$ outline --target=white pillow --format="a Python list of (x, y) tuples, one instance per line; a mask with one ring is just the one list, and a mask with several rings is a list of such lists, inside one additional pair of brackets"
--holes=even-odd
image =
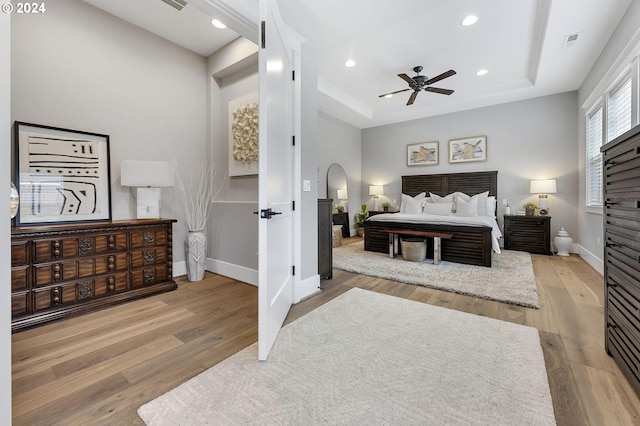
[(435, 215), (451, 215), (452, 213), (453, 203), (424, 203), (424, 213)]
[[(478, 211), (474, 216), (488, 216), (487, 207), (489, 190), (484, 192), (471, 197), (466, 194), (459, 192), (455, 193), (457, 197), (467, 202), (474, 199), (477, 199)], [(456, 202), (456, 211), (457, 209), (457, 200)]]
[[(423, 192), (414, 197), (404, 194), (401, 195), (401, 202), (400, 213), (422, 213), (422, 207), (421, 203), (425, 197), (427, 193)], [(411, 212), (407, 211), (408, 206), (410, 206)], [(418, 209), (420, 211), (414, 211)], [(417, 206), (415, 205), (417, 202)]]
[(447, 196), (443, 197), (440, 196), (436, 194), (430, 192), (429, 194), (431, 199), (434, 203), (454, 203), (455, 201), (455, 193), (448, 194)]
[[(479, 198), (471, 197), (470, 201), (466, 201), (462, 198), (459, 195), (456, 199), (456, 209), (455, 216), (463, 216), (467, 217), (478, 216), (478, 210)], [(485, 202), (485, 209), (486, 207), (486, 200)]]
[(487, 199), (487, 216), (490, 216), (495, 217), (496, 215), (497, 201), (495, 196), (489, 196)]

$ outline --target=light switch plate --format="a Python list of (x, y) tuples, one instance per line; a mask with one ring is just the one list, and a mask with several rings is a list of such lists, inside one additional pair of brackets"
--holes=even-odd
[(306, 192), (310, 192), (311, 190), (311, 184), (310, 180), (303, 180), (303, 191)]

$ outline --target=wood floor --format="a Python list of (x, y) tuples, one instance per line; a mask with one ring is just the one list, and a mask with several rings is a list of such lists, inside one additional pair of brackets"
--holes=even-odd
[[(204, 281), (193, 283), (178, 279), (178, 290), (13, 335), (13, 425), (110, 425), (143, 424), (135, 412), (140, 405), (162, 394), (256, 341), (257, 337), (257, 288), (230, 279), (208, 273)], [(577, 256), (565, 257), (532, 255), (541, 306), (539, 310), (531, 309), (335, 270), (333, 280), (323, 282), (323, 291), (294, 306), (286, 322), (292, 321), (353, 287), (357, 287), (457, 310), (536, 327), (539, 331), (543, 347), (553, 402), (558, 425), (640, 425), (640, 401), (604, 349), (602, 277)]]

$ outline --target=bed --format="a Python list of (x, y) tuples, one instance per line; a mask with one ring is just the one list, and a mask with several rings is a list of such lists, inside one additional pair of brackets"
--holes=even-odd
[[(428, 221), (424, 222), (420, 220), (414, 215), (396, 213), (374, 215), (365, 222), (364, 230), (365, 250), (375, 252), (388, 253), (389, 248), (388, 235), (384, 230), (393, 229), (402, 229), (449, 233), (454, 234), (452, 238), (443, 240), (441, 248), (442, 260), (467, 264), (491, 267), (492, 250), (497, 246), (497, 239), (500, 235), (495, 222), (495, 216), (492, 220), (493, 225), (487, 220), (469, 223), (459, 219), (445, 218), (443, 222)], [(497, 197), (497, 171), (438, 174), (402, 176), (402, 193), (413, 197), (423, 192), (436, 194), (442, 197), (455, 192), (461, 192), (471, 196), (489, 191), (489, 196)], [(427, 257), (433, 258), (433, 239), (427, 239)]]

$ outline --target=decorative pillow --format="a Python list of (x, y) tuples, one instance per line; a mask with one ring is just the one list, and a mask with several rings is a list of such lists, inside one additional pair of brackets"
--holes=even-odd
[[(465, 216), (467, 217), (478, 216), (478, 198), (473, 197), (468, 201), (466, 201), (462, 198), (459, 195), (456, 199), (456, 209), (455, 216)], [(486, 200), (485, 202), (485, 210), (486, 208)]]
[(452, 213), (453, 203), (424, 203), (424, 213), (435, 215), (451, 215)]
[[(414, 197), (404, 194), (401, 195), (401, 202), (400, 213), (422, 213), (422, 206), (421, 204), (427, 193), (423, 192)], [(407, 211), (408, 207), (411, 211)]]
[[(487, 208), (488, 199), (488, 195), (489, 191), (485, 191), (485, 192), (477, 194), (471, 197), (466, 194), (459, 192), (455, 193), (456, 197), (468, 202), (469, 200), (477, 199), (478, 211), (474, 216), (484, 216), (488, 215)], [(457, 203), (456, 206), (457, 208)]]

